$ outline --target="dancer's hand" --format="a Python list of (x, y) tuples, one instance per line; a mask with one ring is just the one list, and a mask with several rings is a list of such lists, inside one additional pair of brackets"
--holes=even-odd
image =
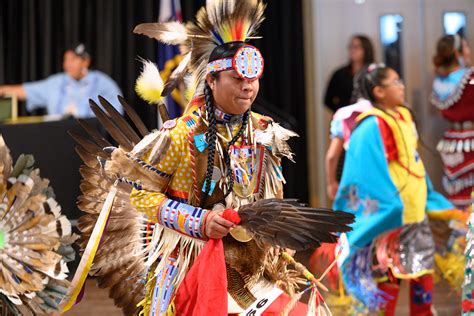
[(222, 238), (228, 234), (230, 230), (236, 226), (236, 225), (229, 221), (223, 218), (221, 215), (224, 211), (210, 211), (207, 217), (205, 225), (205, 234), (208, 238), (217, 239)]

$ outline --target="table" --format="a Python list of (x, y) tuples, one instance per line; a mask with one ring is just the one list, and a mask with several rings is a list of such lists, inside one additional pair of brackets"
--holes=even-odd
[[(77, 208), (76, 203), (77, 198), (80, 193), (79, 186), (81, 178), (79, 171), (81, 161), (75, 150), (76, 143), (67, 133), (68, 130), (74, 130), (87, 135), (74, 118), (48, 121), (43, 118), (29, 118), (26, 120), (21, 120), (12, 122), (5, 124), (0, 124), (0, 131), (7, 145), (10, 149), (14, 162), (20, 154), (32, 154), (35, 159), (35, 167), (40, 169), (40, 175), (44, 178), (48, 178), (53, 189), (56, 195), (56, 199), (62, 208), (62, 213), (66, 215), (69, 219), (76, 219), (81, 216), (81, 211)], [(85, 120), (90, 124), (97, 128), (100, 126), (96, 118)]]

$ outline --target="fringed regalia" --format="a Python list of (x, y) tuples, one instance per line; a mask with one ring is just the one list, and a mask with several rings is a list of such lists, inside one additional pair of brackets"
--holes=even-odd
[(474, 111), (473, 107), (474, 93), (474, 67), (469, 68), (462, 68), (453, 72), (446, 76), (442, 76), (438, 75), (433, 82), (433, 92), (431, 97), (431, 101), (440, 111), (444, 118), (448, 120), (452, 123), (452, 127), (444, 132), (444, 136), (437, 145), (437, 150), (440, 152), (444, 167), (443, 185), (451, 202), (460, 208), (466, 209), (472, 204), (471, 193), (474, 186)]
[(463, 217), (458, 211), (453, 210), (453, 205), (441, 195), (434, 191), (421, 159), (417, 151), (417, 133), (409, 110), (403, 107), (399, 107), (389, 112), (374, 108), (363, 113), (358, 118), (358, 123), (351, 135), (348, 146), (344, 168), (339, 190), (334, 203), (334, 208), (354, 213), (357, 218), (352, 231), (342, 235), (340, 242), (343, 248), (343, 254), (339, 261), (345, 288), (354, 297), (363, 304), (362, 309), (376, 310), (384, 307), (391, 298), (390, 288), (382, 287), (383, 282), (405, 279), (421, 282), (411, 282), (412, 306), (413, 310), (425, 304), (431, 304), (432, 294), (432, 285), (423, 285), (423, 276), (430, 276), (434, 271), (434, 261), (435, 245), (428, 222), (427, 216), (437, 219)]

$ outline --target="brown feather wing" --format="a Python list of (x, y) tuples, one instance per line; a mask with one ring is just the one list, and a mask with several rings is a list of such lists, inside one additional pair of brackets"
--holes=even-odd
[(349, 213), (321, 208), (311, 208), (293, 199), (278, 199), (265, 199), (249, 204), (242, 206), (239, 210), (239, 214), (241, 218), (240, 226), (242, 226), (256, 238), (267, 244), (298, 250), (303, 250), (317, 247), (323, 242), (327, 242), (332, 243), (337, 241), (336, 233), (349, 231), (352, 229), (348, 225), (354, 222), (354, 215)]
[[(110, 297), (114, 299), (116, 305), (122, 308), (124, 313), (128, 315), (137, 313), (137, 305), (143, 297), (146, 273), (145, 262), (147, 239), (142, 236), (152, 233), (153, 223), (144, 218), (131, 205), (129, 199), (132, 186), (125, 183), (118, 183), (117, 192), (104, 234), (101, 239), (101, 244), (96, 254), (90, 273), (97, 277), (97, 281), (100, 286), (110, 288)], [(81, 235), (78, 245), (84, 250), (96, 225), (100, 212), (110, 190), (122, 174), (108, 173), (103, 169), (104, 163), (114, 159), (106, 147), (110, 148), (114, 145), (105, 139), (101, 134), (84, 121), (79, 122), (91, 137), (90, 141), (78, 133), (73, 132), (69, 133), (77, 143), (76, 151), (84, 162), (80, 169), (82, 180), (80, 186), (82, 195), (78, 197), (77, 205), (85, 214), (78, 220), (78, 225)], [(112, 137), (114, 143), (119, 144), (125, 151), (129, 151), (149, 133), (144, 124), (132, 108), (119, 96), (119, 100), (132, 121), (132, 126), (119, 114), (108, 101), (99, 96), (101, 107), (91, 100), (90, 104), (91, 108), (100, 122)]]

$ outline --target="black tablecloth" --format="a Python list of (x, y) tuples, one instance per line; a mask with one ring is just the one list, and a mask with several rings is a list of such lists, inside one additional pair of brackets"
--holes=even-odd
[[(20, 154), (32, 154), (35, 159), (35, 167), (40, 169), (41, 176), (50, 180), (51, 185), (55, 192), (57, 201), (62, 206), (62, 211), (69, 219), (77, 219), (81, 214), (76, 205), (76, 201), (77, 197), (80, 193), (79, 189), (80, 179), (79, 168), (82, 162), (74, 149), (76, 145), (74, 141), (67, 133), (68, 130), (74, 130), (86, 135), (75, 119), (66, 119), (64, 120), (24, 124), (10, 124), (0, 125), (0, 132), (3, 136), (7, 145), (10, 149), (14, 162)], [(87, 121), (94, 126), (98, 128), (99, 124), (96, 119), (89, 119)]]

